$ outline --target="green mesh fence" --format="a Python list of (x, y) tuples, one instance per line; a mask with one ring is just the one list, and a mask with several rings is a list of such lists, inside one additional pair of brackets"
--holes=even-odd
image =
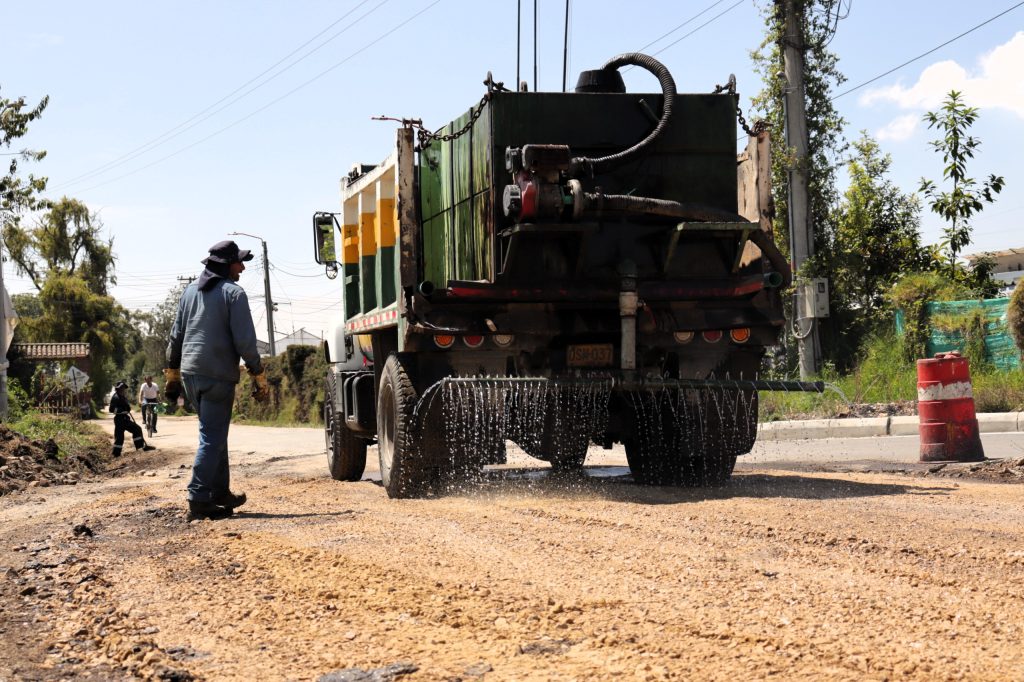
[[(998, 369), (1008, 371), (1021, 367), (1021, 356), (1008, 329), (1007, 316), (1009, 298), (986, 299), (988, 300), (930, 302), (925, 305), (925, 311), (929, 318), (938, 315), (967, 315), (979, 309), (984, 313), (986, 330), (985, 341), (986, 358)], [(966, 343), (961, 332), (947, 332), (933, 327), (926, 346), (928, 357), (933, 357), (935, 353), (957, 350), (963, 352)], [(895, 318), (897, 333), (904, 334), (905, 324), (903, 310), (897, 310)]]

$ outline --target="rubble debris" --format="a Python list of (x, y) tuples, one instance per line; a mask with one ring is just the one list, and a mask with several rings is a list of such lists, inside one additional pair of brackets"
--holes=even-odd
[(94, 537), (94, 531), (88, 526), (83, 523), (81, 523), (74, 526), (72, 530), (73, 534), (77, 537), (85, 536), (86, 537)]
[(96, 471), (100, 455), (96, 453), (60, 459), (57, 443), (50, 439), (44, 441), (32, 440), (12, 430), (6, 425), (0, 424), (0, 496), (30, 487), (46, 487), (56, 485), (75, 485), (80, 481), (83, 473)]

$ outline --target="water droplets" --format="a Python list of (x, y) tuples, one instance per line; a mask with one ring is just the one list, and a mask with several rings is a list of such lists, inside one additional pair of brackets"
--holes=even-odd
[(604, 377), (568, 379), (469, 377), (448, 377), (427, 389), (418, 408), (424, 457), (434, 459), (440, 480), (449, 486), (478, 478), (484, 465), (505, 463), (506, 441), (513, 441), (531, 456), (551, 463), (553, 470), (565, 472), (581, 471), (591, 440), (605, 441), (610, 433), (614, 439), (624, 441), (633, 475), (640, 482), (665, 485), (703, 485), (723, 482), (730, 475), (736, 456), (750, 451), (756, 434), (757, 396), (753, 390), (729, 386), (685, 387), (672, 386), (671, 381), (655, 388), (639, 390), (616, 390), (611, 380)]

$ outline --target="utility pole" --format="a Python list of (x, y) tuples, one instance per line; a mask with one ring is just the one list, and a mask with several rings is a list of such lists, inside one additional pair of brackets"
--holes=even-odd
[(247, 233), (241, 232), (230, 233), (231, 236), (241, 235), (257, 239), (262, 243), (262, 251), (264, 275), (264, 287), (266, 310), (266, 316), (268, 328), (268, 338), (270, 354), (272, 357), (276, 355), (276, 349), (273, 316), (273, 312), (274, 306), (271, 295), (269, 272), (269, 265), (267, 243), (261, 237)]
[[(805, 261), (814, 254), (814, 234), (808, 208), (808, 138), (803, 77), (804, 69), (804, 39), (801, 19), (803, 0), (783, 0), (785, 25), (782, 43), (784, 62), (785, 89), (784, 96), (786, 143), (793, 152), (793, 163), (789, 171), (789, 235), (794, 274), (798, 272)], [(811, 291), (798, 282), (794, 314), (796, 322), (801, 380), (806, 380), (817, 372), (820, 349), (816, 319), (804, 311), (814, 312), (806, 300)]]
[(274, 305), (271, 296), (269, 273), (269, 264), (267, 248), (267, 242), (261, 239), (263, 254), (264, 284), (265, 292), (266, 315), (268, 326), (269, 347), (271, 357), (276, 356), (275, 336), (274, 332), (273, 313)]

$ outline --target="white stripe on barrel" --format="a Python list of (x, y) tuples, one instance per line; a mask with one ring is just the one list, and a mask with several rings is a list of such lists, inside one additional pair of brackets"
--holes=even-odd
[(924, 386), (918, 386), (918, 401), (938, 401), (965, 398), (973, 398), (972, 383), (968, 381), (966, 382), (956, 382), (948, 384), (934, 383)]

